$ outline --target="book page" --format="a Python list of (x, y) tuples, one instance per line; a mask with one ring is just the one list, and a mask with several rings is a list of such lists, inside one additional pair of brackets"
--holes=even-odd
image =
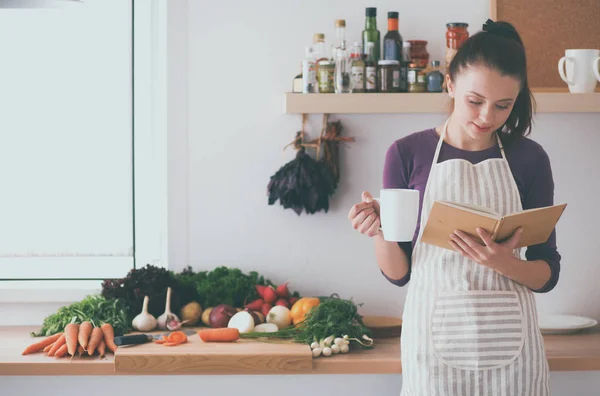
[(518, 247), (530, 246), (546, 242), (564, 211), (566, 204), (552, 206), (522, 211), (507, 215), (504, 217), (499, 228), (496, 241), (501, 242), (511, 237), (518, 227), (523, 227), (523, 230)]
[(452, 250), (452, 246), (449, 244), (450, 236), (456, 230), (460, 230), (473, 238), (478, 242), (482, 243), (476, 230), (479, 227), (492, 234), (499, 222), (493, 215), (462, 207), (437, 201), (434, 203), (422, 236), (422, 242)]
[(466, 203), (446, 201), (438, 201), (442, 204), (460, 209), (466, 210), (473, 213), (480, 214), (489, 215), (495, 219), (500, 219), (500, 215), (492, 209), (490, 208), (479, 205)]

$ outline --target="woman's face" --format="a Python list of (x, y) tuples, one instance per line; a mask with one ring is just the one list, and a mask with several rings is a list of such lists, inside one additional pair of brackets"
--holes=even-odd
[(470, 139), (481, 140), (490, 139), (492, 133), (504, 125), (511, 112), (521, 86), (520, 81), (514, 77), (501, 75), (498, 71), (484, 66), (471, 66), (460, 71), (454, 82), (447, 75), (446, 77), (449, 95), (455, 100), (454, 109), (452, 116), (453, 121)]

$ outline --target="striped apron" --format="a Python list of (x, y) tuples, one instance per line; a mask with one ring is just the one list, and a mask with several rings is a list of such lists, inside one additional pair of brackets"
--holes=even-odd
[[(420, 230), (412, 258), (412, 274), (404, 308), (401, 351), (403, 377), (402, 396), (433, 395), (472, 396), (549, 396), (548, 368), (541, 334), (538, 327), (536, 307), (533, 295), (529, 289), (490, 269), (464, 257), (459, 253), (420, 242), (434, 200), (442, 200), (476, 204), (491, 208), (502, 215), (522, 209), (519, 192), (512, 174), (499, 137), (498, 142), (503, 158), (489, 159), (475, 165), (463, 159), (448, 160), (438, 164), (439, 153), (446, 133), (448, 121), (446, 121), (434, 157), (424, 194)], [(520, 249), (515, 249), (514, 255), (520, 258)]]

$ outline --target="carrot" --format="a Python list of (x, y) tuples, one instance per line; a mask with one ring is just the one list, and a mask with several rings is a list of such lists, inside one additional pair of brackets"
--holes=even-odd
[(47, 352), (52, 348), (55, 343), (51, 343), (53, 344), (50, 344), (43, 349), (43, 352)]
[(104, 335), (104, 340), (107, 346), (114, 354), (117, 350), (117, 346), (114, 342), (114, 330), (112, 326), (108, 323), (104, 323), (101, 327), (102, 330)]
[(56, 356), (58, 359), (68, 353), (68, 346), (65, 342), (55, 353), (54, 356)]
[(236, 328), (215, 328), (213, 329), (207, 329), (199, 330), (198, 333), (202, 341), (207, 342), (228, 342), (235, 341), (239, 339), (239, 330)]
[(84, 352), (85, 352), (82, 346), (80, 345), (79, 344), (77, 350), (78, 356), (80, 356), (81, 357)]
[(181, 344), (184, 342), (166, 342), (162, 345), (167, 346), (176, 346)]
[(159, 344), (163, 344), (167, 341), (163, 340), (154, 340), (154, 343)]
[(92, 323), (88, 321), (85, 321), (81, 323), (81, 324), (78, 335), (78, 340), (79, 344), (83, 347), (84, 350), (87, 350), (87, 348), (90, 337), (93, 327)]
[(168, 336), (168, 342), (182, 343), (187, 342), (187, 336), (184, 332), (180, 331), (172, 331)]
[(101, 328), (99, 327), (95, 327), (92, 331), (90, 339), (88, 345), (88, 354), (91, 356), (100, 343), (100, 342), (103, 338), (103, 332)]
[(105, 356), (106, 346), (105, 341), (102, 339), (99, 344), (97, 348), (98, 355), (101, 357), (103, 357)]
[(57, 350), (61, 347), (66, 344), (65, 334), (63, 333), (53, 345), (53, 347), (49, 350), (48, 355), (49, 356), (54, 356)]
[(43, 339), (43, 340), (30, 345), (22, 352), (22, 355), (25, 355), (41, 351), (47, 346), (55, 342), (62, 334), (63, 333), (58, 333)]
[(65, 335), (68, 352), (71, 356), (74, 356), (77, 350), (78, 342), (78, 335), (80, 324), (74, 323), (69, 323), (65, 328)]

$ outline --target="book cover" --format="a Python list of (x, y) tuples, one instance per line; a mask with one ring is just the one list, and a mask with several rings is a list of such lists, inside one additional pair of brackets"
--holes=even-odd
[(567, 204), (562, 204), (520, 211), (502, 216), (490, 209), (482, 206), (444, 201), (435, 201), (432, 208), (428, 221), (423, 232), (422, 242), (448, 249), (454, 250), (450, 244), (450, 235), (456, 230), (460, 230), (471, 236), (478, 242), (483, 243), (476, 231), (478, 227), (482, 228), (492, 235), (492, 239), (498, 242), (502, 242), (511, 237), (519, 227), (523, 227), (523, 232), (517, 247), (524, 247), (546, 242), (566, 208)]

